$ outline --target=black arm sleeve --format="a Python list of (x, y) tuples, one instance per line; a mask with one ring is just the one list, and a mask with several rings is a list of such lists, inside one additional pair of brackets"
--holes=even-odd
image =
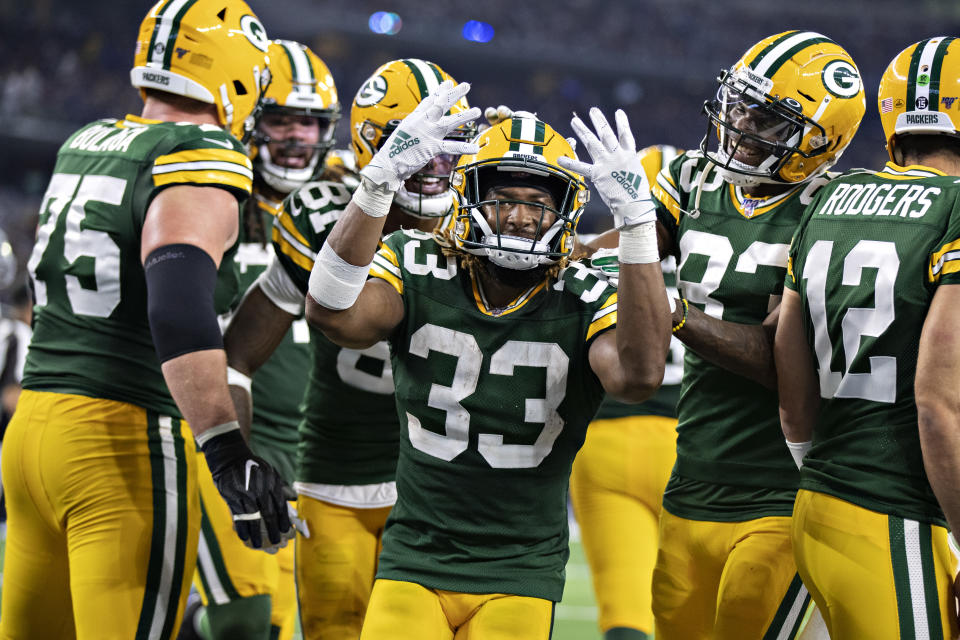
[(149, 254), (144, 264), (147, 293), (148, 316), (155, 348), (161, 363), (179, 356), (196, 351), (223, 348), (223, 341), (214, 306), (214, 292), (217, 280), (217, 270), (213, 259), (199, 247), (187, 244), (171, 244), (158, 248)]

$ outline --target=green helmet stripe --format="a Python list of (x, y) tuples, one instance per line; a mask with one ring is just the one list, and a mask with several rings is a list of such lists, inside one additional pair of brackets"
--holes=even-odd
[[(511, 128), (510, 139), (515, 140), (522, 139), (522, 119), (515, 117), (511, 119)], [(511, 151), (519, 151), (520, 149), (519, 144), (521, 143), (511, 141), (508, 150)]]
[(421, 101), (433, 92), (439, 85), (443, 78), (427, 63), (419, 59), (405, 59), (401, 61), (409, 68), (417, 83), (419, 94), (419, 100)]
[(790, 38), (783, 40), (780, 44), (769, 51), (768, 55), (762, 58), (759, 55), (752, 68), (755, 72), (767, 78), (772, 78), (786, 62), (790, 60), (793, 56), (807, 48), (818, 44), (833, 42), (829, 38), (813, 32), (800, 32), (795, 34)]
[[(545, 124), (541, 121), (537, 120), (535, 123), (534, 135), (533, 142), (545, 142)], [(534, 145), (534, 153), (541, 155), (543, 154), (543, 145)]]
[(917, 96), (916, 85), (918, 72), (920, 65), (920, 61), (927, 46), (930, 41), (928, 38), (918, 43), (912, 55), (907, 80), (906, 110), (910, 111), (914, 110)]
[(428, 62), (427, 65), (432, 71), (436, 78), (438, 83), (443, 83), (444, 79), (441, 71), (437, 65)]
[(170, 68), (181, 21), (185, 15), (197, 0), (171, 0), (157, 11), (157, 16), (150, 43), (150, 49), (147, 53), (148, 62), (167, 70)]
[(281, 45), (288, 59), (291, 68), (294, 90), (301, 93), (313, 93), (316, 83), (316, 72), (306, 52), (294, 43), (283, 41)]
[(780, 37), (773, 41), (757, 54), (751, 61), (747, 62), (747, 66), (752, 69), (755, 68), (759, 61), (780, 43), (799, 32), (795, 30), (786, 32)]
[(931, 110), (939, 110), (940, 98), (939, 92), (943, 61), (950, 43), (956, 39), (953, 37), (945, 37), (939, 44), (934, 54), (934, 58), (930, 72), (930, 91), (929, 98)]

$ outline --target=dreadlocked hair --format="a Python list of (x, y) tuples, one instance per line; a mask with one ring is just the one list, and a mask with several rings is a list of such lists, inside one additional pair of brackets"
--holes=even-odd
[[(480, 257), (457, 248), (452, 229), (448, 227), (439, 227), (433, 231), (433, 238), (441, 248), (442, 253), (445, 257), (457, 260), (462, 267), (466, 268), (472, 278), (477, 279), (479, 270), (482, 269), (482, 262)], [(579, 260), (588, 256), (575, 242), (575, 248), (571, 255), (562, 257), (554, 264), (548, 267), (544, 272), (545, 277), (552, 280), (557, 279), (560, 272), (573, 260)]]

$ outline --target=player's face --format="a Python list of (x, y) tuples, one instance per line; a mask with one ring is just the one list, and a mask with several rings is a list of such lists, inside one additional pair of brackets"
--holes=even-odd
[(260, 129), (269, 138), (268, 149), (273, 162), (279, 166), (296, 169), (302, 169), (308, 165), (316, 150), (313, 146), (320, 142), (320, 126), (318, 117), (277, 113), (264, 113), (260, 120)]
[[(777, 115), (752, 101), (748, 96), (732, 90), (726, 90), (726, 122), (733, 128), (756, 137), (761, 140), (743, 136), (731, 130), (727, 135), (727, 151), (733, 153), (733, 158), (750, 166), (757, 166), (770, 155), (774, 148), (774, 144), (787, 136), (790, 124)], [(770, 142), (769, 147), (760, 141)]]
[(556, 202), (549, 192), (533, 187), (520, 187), (498, 186), (488, 190), (483, 200), (497, 200), (498, 204), (490, 203), (481, 205), (481, 210), (492, 230), (499, 230), (499, 234), (538, 240), (556, 221), (556, 215), (551, 209), (556, 209)]
[(451, 171), (459, 159), (458, 155), (440, 154), (432, 159), (418, 172), (405, 181), (404, 188), (410, 193), (417, 193), (427, 196), (437, 195), (445, 192), (449, 187), (449, 179)]

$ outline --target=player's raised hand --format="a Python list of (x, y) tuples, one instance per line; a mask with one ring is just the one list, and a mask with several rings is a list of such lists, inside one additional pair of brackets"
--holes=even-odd
[(656, 220), (655, 209), (646, 177), (625, 112), (618, 109), (615, 114), (617, 129), (616, 135), (601, 110), (593, 106), (589, 111), (595, 133), (576, 114), (570, 124), (592, 160), (592, 164), (564, 157), (558, 158), (558, 163), (565, 168), (582, 174), (588, 177), (614, 217), (616, 228), (621, 229)]

